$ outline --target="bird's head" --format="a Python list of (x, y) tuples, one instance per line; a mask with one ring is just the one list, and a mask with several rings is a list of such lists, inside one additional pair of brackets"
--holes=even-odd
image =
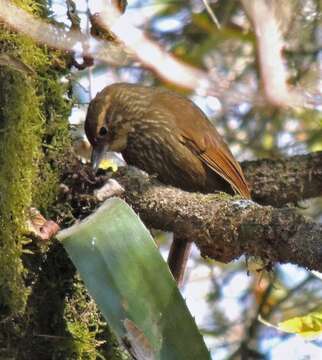
[(92, 146), (92, 151), (91, 162), (95, 171), (98, 167), (106, 151), (122, 152), (126, 148), (128, 135), (132, 129), (131, 121), (127, 116), (121, 101), (120, 88), (115, 86), (109, 86), (104, 89), (90, 102), (85, 122), (85, 132), (88, 139)]

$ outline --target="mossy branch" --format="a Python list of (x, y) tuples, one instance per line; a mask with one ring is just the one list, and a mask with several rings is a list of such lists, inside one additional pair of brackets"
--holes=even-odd
[[(164, 230), (172, 231), (178, 236), (196, 243), (202, 254), (223, 262), (228, 262), (244, 254), (263, 258), (269, 262), (291, 263), (312, 269), (322, 271), (322, 248), (321, 243), (322, 227), (299, 214), (295, 208), (284, 208), (280, 209), (262, 205), (223, 194), (202, 194), (185, 192), (175, 188), (162, 185), (153, 177), (145, 176), (142, 172), (130, 167), (120, 168), (114, 177), (125, 188), (124, 197), (148, 226)], [(252, 190), (253, 198), (258, 202), (278, 206), (290, 202), (321, 195), (322, 183), (322, 151), (306, 155), (296, 156), (279, 160), (261, 160), (243, 163), (242, 165)], [(102, 187), (109, 178), (109, 174), (102, 174), (96, 177), (91, 170), (75, 160), (64, 178), (64, 182), (69, 190), (63, 199), (82, 205), (85, 200), (89, 204), (103, 201), (91, 195), (95, 189)], [(76, 181), (74, 173), (79, 174)], [(119, 196), (119, 187), (115, 188)]]
[(252, 198), (257, 202), (264, 204), (280, 207), (288, 203), (295, 203), (301, 200), (315, 197), (322, 196), (322, 151), (304, 155), (294, 156), (287, 158), (274, 160), (268, 159), (264, 159), (253, 161), (243, 162), (242, 165), (247, 180), (252, 190)]
[[(262, 206), (254, 202), (222, 194), (208, 194), (190, 193), (171, 187), (162, 186), (149, 177), (142, 177), (142, 174), (127, 169), (123, 174), (119, 174), (118, 179), (125, 189), (125, 197), (146, 224), (151, 227), (174, 232), (177, 236), (195, 242), (203, 255), (224, 262), (229, 262), (243, 255), (256, 256), (269, 262), (292, 263), (313, 270), (322, 271), (322, 245), (320, 240), (322, 236), (322, 226), (307, 219), (298, 213), (296, 209), (288, 208), (279, 209), (268, 206)], [(310, 157), (316, 157), (312, 153)]]

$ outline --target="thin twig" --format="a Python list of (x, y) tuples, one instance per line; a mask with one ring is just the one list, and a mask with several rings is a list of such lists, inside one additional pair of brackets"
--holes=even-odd
[(277, 107), (283, 107), (308, 106), (304, 93), (293, 87), (288, 84), (288, 70), (283, 57), (284, 41), (279, 24), (274, 13), (275, 2), (258, 1), (250, 0), (241, 0), (245, 10), (251, 21), (255, 32), (261, 79), (265, 96), (268, 102)]
[(221, 30), (221, 26), (215, 14), (211, 8), (208, 2), (208, 0), (203, 0), (204, 5), (210, 17), (219, 30)]

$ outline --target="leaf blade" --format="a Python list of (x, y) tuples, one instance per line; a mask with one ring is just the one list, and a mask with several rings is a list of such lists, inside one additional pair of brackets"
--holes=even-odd
[(63, 244), (82, 277), (90, 293), (97, 303), (103, 314), (118, 337), (130, 341), (133, 349), (141, 358), (148, 359), (210, 359), (210, 355), (169, 270), (161, 256), (150, 234), (133, 210), (123, 201), (117, 198), (107, 200), (95, 213), (80, 223), (60, 232), (57, 237)]

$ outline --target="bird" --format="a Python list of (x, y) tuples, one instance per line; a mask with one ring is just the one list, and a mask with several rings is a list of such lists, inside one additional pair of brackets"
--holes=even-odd
[[(164, 88), (125, 83), (115, 83), (106, 87), (96, 95), (89, 105), (85, 121), (85, 133), (92, 147), (91, 164), (96, 171), (106, 151), (120, 152), (127, 164), (135, 166), (158, 178), (162, 183), (176, 187), (186, 191), (207, 193), (218, 192), (225, 192), (229, 194), (239, 194), (242, 198), (251, 199), (250, 191), (243, 173), (242, 169), (219, 133), (201, 109), (189, 99), (173, 91)], [(174, 239), (168, 257), (168, 262), (171, 272), (178, 283), (182, 283), (185, 266), (190, 252), (190, 242), (186, 240)]]

